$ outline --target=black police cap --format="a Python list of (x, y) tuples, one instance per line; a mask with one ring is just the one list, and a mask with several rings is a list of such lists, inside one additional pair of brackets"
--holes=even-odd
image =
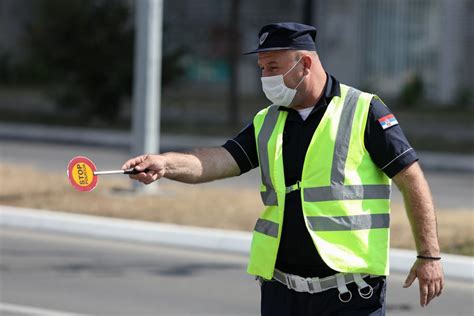
[(316, 30), (313, 26), (297, 23), (287, 22), (285, 23), (276, 23), (263, 26), (258, 35), (259, 39), (259, 45), (257, 49), (244, 53), (244, 55), (257, 53), (260, 52), (280, 50), (302, 50), (315, 51), (316, 49), (315, 44)]

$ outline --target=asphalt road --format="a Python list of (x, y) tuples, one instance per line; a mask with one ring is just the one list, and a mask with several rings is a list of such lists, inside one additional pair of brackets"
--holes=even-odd
[[(259, 315), (259, 290), (254, 280), (245, 274), (246, 258), (239, 255), (219, 254), (105, 241), (8, 229), (0, 231), (0, 316), (64, 316), (81, 314), (94, 315)], [(130, 155), (123, 149), (67, 144), (60, 144), (5, 140), (0, 140), (0, 162), (30, 165), (47, 170), (65, 172), (66, 165), (73, 156), (82, 155), (90, 157), (100, 169), (117, 169)], [(448, 280), (443, 296), (425, 309), (418, 307), (418, 295), (416, 287), (407, 290), (401, 288), (405, 275), (395, 274), (389, 277), (388, 301), (388, 315), (473, 315), (474, 286), (460, 281)], [(436, 205), (440, 208), (474, 208), (474, 179), (472, 173), (448, 172), (439, 172), (428, 170), (426, 174), (432, 190)], [(242, 176), (206, 184), (212, 186), (258, 187), (258, 169)], [(394, 201), (401, 201), (400, 193), (394, 188)]]
[[(155, 315), (259, 315), (259, 289), (257, 283), (245, 273), (246, 257), (241, 255), (217, 253), (99, 240), (13, 229), (3, 229), (0, 233), (0, 316), (32, 316), (109, 315), (113, 316), (124, 315), (142, 316)], [(447, 280), (443, 296), (434, 301), (426, 308), (419, 307), (417, 288), (402, 289), (401, 285), (406, 275), (396, 274), (390, 276), (387, 301), (388, 315), (473, 315), (474, 286), (466, 282)]]
[(200, 252), (96, 240), (7, 229), (1, 232), (0, 261), (0, 314), (5, 315), (1, 308), (2, 304), (32, 307), (67, 313), (91, 315), (129, 315), (133, 316), (146, 315), (258, 315), (258, 287), (251, 277), (245, 274), (245, 257), (241, 256)]
[[(87, 156), (93, 160), (99, 170), (119, 169), (123, 163), (132, 156), (124, 149), (105, 147), (65, 144), (44, 143), (31, 141), (5, 140), (0, 139), (0, 162), (30, 165), (47, 170), (53, 170), (59, 172), (65, 172), (67, 164), (72, 157), (79, 155)], [(457, 172), (425, 170), (425, 174), (430, 184), (436, 208), (445, 209), (461, 208), (474, 210), (474, 173), (455, 171)], [(259, 169), (255, 169), (250, 172), (239, 177), (217, 181), (203, 185), (234, 186), (243, 186), (258, 189), (259, 177)], [(393, 192), (393, 200), (401, 203), (402, 197), (394, 185)], [(162, 148), (162, 151), (172, 150), (172, 148)]]

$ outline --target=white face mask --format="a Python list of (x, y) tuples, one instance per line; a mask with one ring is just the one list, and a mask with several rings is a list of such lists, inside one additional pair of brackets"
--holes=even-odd
[(293, 100), (296, 94), (298, 86), (302, 83), (306, 75), (303, 76), (303, 77), (294, 89), (288, 88), (284, 82), (284, 78), (289, 72), (295, 68), (302, 58), (300, 58), (284, 75), (280, 75), (264, 77), (261, 77), (262, 85), (262, 89), (268, 99), (274, 104), (284, 106), (289, 106)]

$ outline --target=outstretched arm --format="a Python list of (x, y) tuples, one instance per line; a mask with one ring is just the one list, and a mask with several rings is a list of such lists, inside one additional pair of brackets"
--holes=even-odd
[(144, 171), (148, 168), (148, 172), (141, 172), (135, 175), (130, 175), (130, 178), (137, 180), (145, 184), (149, 184), (163, 177), (181, 182), (190, 183), (201, 183), (239, 175), (241, 171), (234, 159), (224, 147), (216, 147), (214, 148), (202, 148), (180, 153), (176, 152), (169, 152), (157, 155), (153, 155), (149, 154), (136, 157), (127, 161), (122, 167), (122, 169), (134, 168), (139, 171)]
[[(419, 255), (431, 257), (440, 257), (440, 251), (438, 242), (436, 217), (429, 187), (421, 169), (418, 163), (416, 162), (411, 165), (397, 174), (393, 179), (402, 193), (404, 198), (406, 211), (410, 222), (417, 249)], [(444, 277), (442, 267), (439, 261), (427, 259), (417, 259), (412, 268), (405, 282), (404, 287), (408, 287), (418, 278), (420, 294), (420, 306), (426, 306), (435, 297), (441, 295), (444, 284)]]

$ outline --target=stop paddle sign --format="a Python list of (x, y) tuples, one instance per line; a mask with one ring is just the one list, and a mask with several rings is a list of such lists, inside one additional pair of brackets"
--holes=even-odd
[(133, 168), (122, 170), (98, 171), (97, 172), (96, 167), (94, 164), (89, 158), (82, 156), (77, 156), (70, 160), (67, 167), (67, 175), (70, 182), (75, 189), (79, 191), (92, 191), (96, 186), (98, 182), (98, 175), (125, 174), (137, 174), (141, 172), (148, 172), (150, 169), (146, 169), (143, 171), (138, 171)]
[(70, 182), (75, 189), (79, 191), (92, 191), (96, 186), (98, 182), (98, 178), (96, 174), (95, 176), (96, 167), (92, 161), (86, 157), (82, 156), (77, 156), (72, 159), (69, 163), (67, 168), (67, 172), (68, 178)]

